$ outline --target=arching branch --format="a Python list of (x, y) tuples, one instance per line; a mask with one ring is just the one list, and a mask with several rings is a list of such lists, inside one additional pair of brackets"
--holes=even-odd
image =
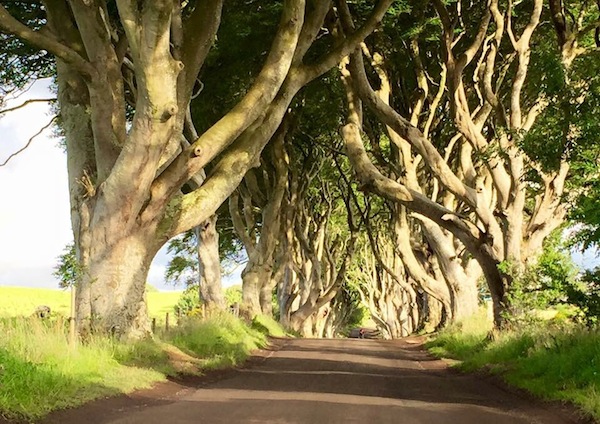
[(14, 35), (26, 41), (40, 49), (46, 50), (74, 67), (83, 75), (89, 78), (93, 77), (95, 71), (91, 64), (81, 56), (74, 50), (61, 43), (48, 34), (43, 34), (39, 31), (35, 31), (20, 22), (7, 12), (8, 11), (0, 4), (0, 29), (7, 33)]

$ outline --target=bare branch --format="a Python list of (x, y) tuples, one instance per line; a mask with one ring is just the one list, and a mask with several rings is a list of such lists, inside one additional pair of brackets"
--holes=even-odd
[(30, 138), (24, 146), (15, 152), (10, 155), (4, 162), (0, 164), (0, 167), (4, 166), (13, 158), (27, 149), (35, 139), (53, 124), (56, 119), (57, 119), (58, 115), (55, 115), (54, 117), (35, 134)]
[(54, 102), (58, 99), (54, 98), (41, 98), (39, 99), (30, 99), (23, 102), (20, 105), (5, 109), (1, 110), (0, 111), (0, 115), (3, 114), (17, 110), (25, 107), (30, 104), (35, 103), (45, 103)]

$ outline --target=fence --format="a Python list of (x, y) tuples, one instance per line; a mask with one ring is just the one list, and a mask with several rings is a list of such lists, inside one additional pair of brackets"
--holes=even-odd
[[(165, 314), (164, 327), (164, 331), (170, 331), (168, 330), (174, 326), (172, 325), (178, 325), (181, 317), (175, 314), (175, 322), (171, 321), (172, 314), (168, 312)], [(236, 303), (225, 309), (235, 317), (239, 317), (239, 304)], [(155, 334), (158, 326), (157, 317), (153, 317), (151, 324), (151, 330)], [(203, 318), (210, 316), (210, 311), (208, 311), (204, 305), (199, 315), (202, 319)]]

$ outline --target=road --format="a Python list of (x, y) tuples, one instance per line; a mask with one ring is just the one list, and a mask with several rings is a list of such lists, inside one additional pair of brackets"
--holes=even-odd
[(304, 423), (311, 424), (358, 423), (367, 424), (390, 423), (414, 424), (418, 423), (503, 424), (531, 423), (550, 424), (577, 423), (571, 416), (559, 408), (520, 397), (516, 391), (506, 390), (491, 379), (462, 374), (447, 368), (444, 362), (431, 358), (414, 339), (394, 341), (351, 339), (317, 340), (297, 339), (283, 342), (281, 348), (268, 353), (264, 359), (252, 361), (248, 367), (229, 372), (198, 387), (182, 386), (174, 393), (160, 397), (153, 389), (115, 406), (100, 404), (49, 417), (48, 423), (132, 424), (225, 423)]

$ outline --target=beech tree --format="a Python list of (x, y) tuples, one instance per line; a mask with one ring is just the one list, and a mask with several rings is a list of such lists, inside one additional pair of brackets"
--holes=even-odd
[[(349, 156), (364, 187), (406, 208), (414, 218), (422, 220), (426, 237), (432, 242), (439, 238), (438, 251), (453, 238), (460, 242), (477, 261), (487, 281), (494, 303), (494, 317), (497, 326), (501, 326), (509, 305), (508, 295), (511, 282), (510, 263), (520, 267), (535, 259), (545, 238), (563, 223), (566, 216), (565, 183), (569, 170), (569, 142), (561, 143), (554, 151), (554, 167), (546, 167), (522, 143), (550, 102), (544, 84), (528, 83), (534, 37), (538, 34), (544, 5), (542, 0), (516, 4), (492, 0), (488, 3), (446, 2), (433, 0), (433, 11), (426, 4), (414, 9), (438, 25), (440, 34), (437, 46), (430, 46), (426, 54), (419, 53), (419, 45), (426, 41), (417, 38), (413, 60), (415, 75), (404, 77), (417, 80), (419, 102), (413, 103), (412, 110), (399, 108), (397, 101), (386, 99), (397, 94), (378, 68), (385, 68), (386, 54), (368, 56), (359, 50), (352, 54), (348, 72), (350, 116), (343, 132)], [(362, 103), (384, 124), (393, 146), (401, 152), (403, 163), (401, 179), (383, 175), (368, 155), (363, 141), (364, 125)], [(410, 168), (426, 165), (430, 183), (422, 185)], [(344, 28), (351, 31), (352, 26), (349, 10), (341, 6)], [(440, 119), (447, 123), (443, 132), (430, 132), (432, 123)], [(570, 56), (561, 45), (563, 67), (568, 68)], [(439, 75), (435, 83), (440, 88), (431, 91), (431, 75)], [(364, 62), (365, 55), (369, 59), (373, 80)], [(459, 274), (467, 268), (455, 267)], [(588, 33), (595, 25), (584, 28)]]
[(347, 273), (353, 259), (360, 226), (351, 203), (350, 194), (352, 187), (343, 183), (331, 157), (314, 141), (304, 149), (298, 147), (295, 153), (290, 153), (290, 174), (289, 183), (283, 205), (283, 237), (279, 247), (283, 272), (277, 288), (280, 307), (280, 320), (283, 325), (310, 337), (320, 337), (334, 333), (335, 318), (331, 316), (332, 310), (331, 303), (341, 292), (347, 281)]
[(283, 267), (277, 264), (276, 248), (283, 235), (282, 206), (288, 180), (288, 161), (284, 144), (289, 127), (284, 124), (264, 152), (260, 167), (247, 173), (242, 183), (229, 199), (230, 213), (235, 230), (245, 249), (248, 261), (242, 273), (243, 288), (242, 309), (251, 316), (261, 313), (272, 316), (273, 290), (281, 276)]
[[(78, 1), (48, 0), (39, 3), (39, 27), (28, 26), (28, 21), (18, 19), (17, 11), (0, 5), (0, 30), (11, 40), (19, 40), (55, 58), (58, 101), (67, 150), (73, 229), (77, 254), (83, 273), (77, 285), (77, 324), (81, 334), (94, 330), (128, 337), (139, 337), (149, 332), (144, 292), (148, 268), (158, 249), (171, 238), (206, 221), (239, 183), (248, 169), (256, 165), (260, 152), (276, 130), (290, 102), (299, 89), (334, 66), (374, 29), (393, 0), (380, 0), (361, 27), (345, 41), (304, 63), (305, 56), (320, 35), (331, 6), (329, 1), (286, 0), (281, 4), (280, 21), (261, 69), (244, 96), (220, 119), (196, 137), (188, 111), (191, 97), (198, 91), (200, 70), (216, 40), (224, 0), (210, 0), (205, 2), (100, 0)], [(183, 195), (182, 187), (210, 164), (210, 172), (197, 188)]]

